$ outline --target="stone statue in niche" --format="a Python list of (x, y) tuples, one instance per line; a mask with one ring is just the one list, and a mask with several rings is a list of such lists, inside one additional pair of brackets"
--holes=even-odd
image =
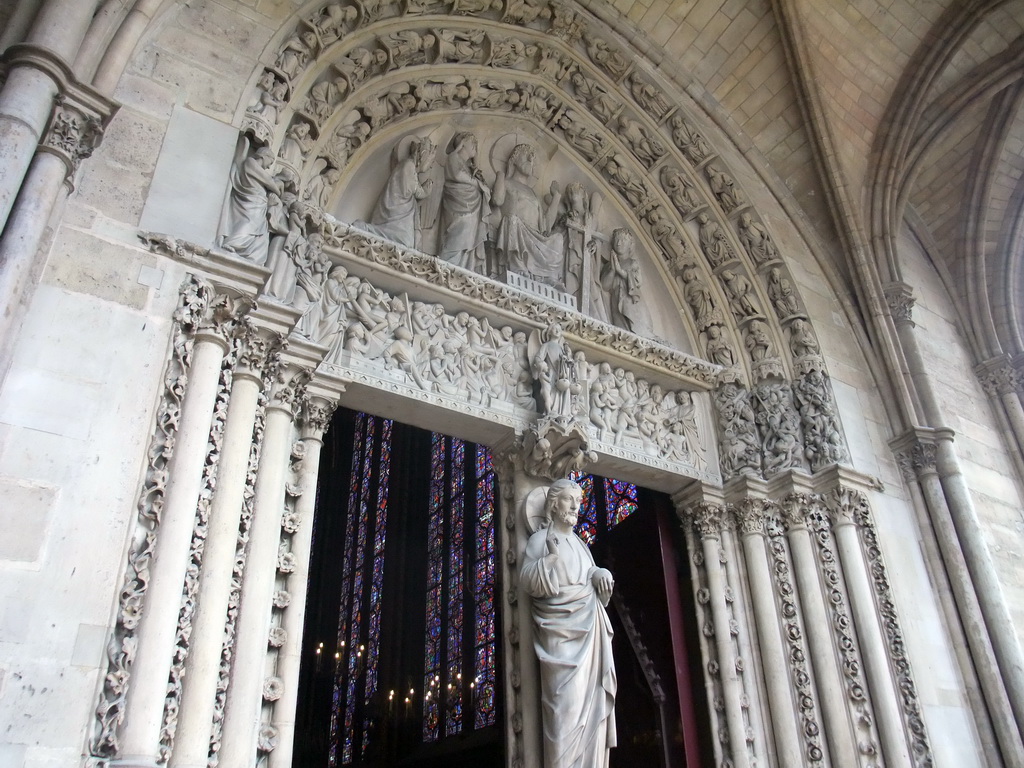
[(698, 235), (701, 248), (711, 265), (716, 268), (726, 263), (737, 259), (736, 253), (726, 238), (725, 234), (720, 225), (709, 217), (707, 213), (701, 212), (697, 217), (699, 229)]
[(647, 188), (641, 180), (629, 168), (629, 161), (622, 155), (617, 153), (608, 157), (604, 165), (604, 169), (611, 182), (626, 198), (630, 205), (639, 206), (645, 202), (649, 195)]
[(552, 322), (542, 331), (534, 331), (530, 338), (530, 358), (531, 368), (537, 387), (539, 396), (537, 402), (543, 415), (560, 419), (571, 419), (574, 414), (574, 399), (582, 390), (572, 353), (563, 336), (563, 330), (557, 322)]
[(314, 32), (307, 30), (290, 38), (282, 47), (278, 55), (275, 65), (289, 80), (293, 80), (307, 65), (317, 52), (318, 46), (317, 36)]
[(586, 128), (578, 119), (576, 113), (571, 110), (567, 110), (558, 119), (557, 124), (564, 132), (566, 140), (586, 159), (591, 161), (597, 158), (604, 149), (604, 138), (599, 134)]
[(676, 114), (670, 121), (673, 139), (676, 144), (687, 156), (693, 163), (697, 164), (703, 161), (711, 152), (710, 147), (701, 133), (699, 132), (680, 115)]
[(591, 59), (595, 63), (614, 79), (619, 79), (629, 67), (629, 59), (619, 51), (611, 47), (607, 42), (596, 36), (592, 36), (587, 38), (587, 52)]
[(655, 240), (661, 247), (669, 263), (681, 263), (689, 261), (689, 249), (685, 241), (679, 236), (674, 225), (667, 221), (660, 207), (654, 207), (647, 213), (647, 220), (651, 228), (651, 233)]
[(539, 18), (547, 19), (551, 17), (551, 10), (547, 2), (540, 0), (510, 0), (506, 4), (505, 16), (506, 20), (525, 25), (531, 23)]
[(323, 123), (330, 116), (347, 92), (349, 83), (340, 76), (317, 83), (311, 88), (306, 100), (305, 111), (314, 117), (318, 123)]
[(269, 194), (280, 195), (282, 191), (280, 184), (271, 174), (270, 170), (274, 163), (274, 154), (268, 147), (261, 147), (250, 155), (248, 151), (248, 141), (241, 141), (230, 175), (230, 191), (225, 209), (221, 220), (218, 244), (221, 248), (260, 265), (268, 261), (269, 233), (268, 218)]
[(768, 296), (777, 315), (781, 319), (797, 314), (799, 309), (795, 292), (789, 280), (783, 277), (779, 268), (772, 268), (769, 272), (767, 288)]
[(701, 205), (701, 201), (695, 185), (678, 170), (667, 166), (662, 169), (660, 176), (662, 185), (672, 202), (683, 215), (688, 215)]
[(362, 113), (369, 123), (371, 131), (375, 130), (402, 116), (410, 114), (417, 108), (417, 98), (411, 93), (411, 89), (408, 83), (403, 83), (391, 89), (382, 96), (375, 97), (364, 103), (361, 108)]
[(484, 32), (465, 32), (447, 29), (438, 31), (438, 62), (463, 64), (472, 62), (482, 56), (482, 48), (485, 37)]
[(544, 508), (548, 523), (530, 536), (524, 557), (520, 581), (532, 600), (534, 646), (540, 665), (544, 765), (548, 768), (583, 766), (587, 768), (608, 768), (611, 748), (616, 745), (614, 703), (617, 685), (612, 652), (612, 628), (605, 609), (615, 584), (609, 571), (596, 566), (589, 549), (573, 531), (582, 499), (581, 487), (569, 479), (557, 480), (547, 492)]
[(310, 124), (302, 120), (298, 120), (290, 126), (282, 143), (279, 152), (280, 160), (296, 169), (301, 169), (305, 155), (313, 145), (314, 141), (310, 134)]
[(326, 46), (342, 38), (348, 26), (355, 24), (358, 16), (357, 8), (353, 5), (346, 5), (340, 2), (335, 2), (327, 5), (316, 20), (311, 23), (319, 30), (321, 39)]
[(739, 217), (739, 238), (750, 256), (757, 265), (780, 258), (777, 249), (768, 231), (761, 223), (754, 220), (749, 213), (744, 212)]
[(522, 63), (528, 57), (533, 57), (537, 52), (537, 47), (533, 45), (528, 45), (517, 38), (496, 36), (491, 38), (491, 51), (488, 66), (499, 68), (510, 68)]
[(641, 295), (642, 279), (638, 260), (635, 254), (635, 243), (633, 234), (626, 229), (618, 228), (612, 234), (610, 254), (602, 269), (601, 278), (601, 286), (607, 296), (610, 318), (612, 323), (640, 335), (650, 334), (651, 330), (651, 317)]
[(711, 162), (704, 170), (712, 192), (718, 200), (723, 211), (728, 214), (746, 202), (742, 193), (736, 186), (734, 178), (729, 174), (720, 169)]
[(356, 122), (339, 126), (336, 130), (332, 142), (327, 149), (332, 164), (339, 169), (344, 167), (353, 153), (369, 135), (371, 130), (369, 124), (361, 120)]
[(775, 351), (765, 323), (756, 319), (751, 321), (746, 331), (745, 346), (752, 361), (756, 363), (775, 356)]
[(442, 259), (467, 269), (488, 275), (485, 243), (488, 234), (486, 219), (491, 213), (491, 191), (476, 164), (477, 140), (471, 132), (459, 132), (454, 135), (448, 145), (441, 208), (440, 244), (439, 255)]
[(435, 80), (428, 80), (413, 84), (413, 92), (415, 96), (415, 110), (420, 112), (441, 109), (457, 108), (464, 102), (471, 98), (472, 92), (470, 87), (463, 78), (458, 77)]
[(341, 172), (336, 168), (326, 164), (322, 171), (307, 183), (303, 196), (305, 201), (322, 209), (327, 209), (330, 195), (341, 176)]
[(725, 270), (720, 274), (730, 301), (730, 307), (737, 320), (742, 320), (748, 317), (756, 316), (760, 314), (759, 310), (752, 296), (752, 286), (750, 282), (743, 274), (729, 270)]
[(661, 91), (642, 78), (638, 73), (634, 72), (629, 76), (628, 80), (632, 94), (637, 103), (649, 114), (660, 120), (669, 110), (670, 106)]
[(704, 281), (700, 279), (694, 266), (691, 265), (683, 268), (681, 278), (684, 284), (684, 297), (691, 310), (697, 329), (702, 330), (713, 324), (722, 322), (721, 314), (715, 305), (712, 293)]
[(815, 339), (809, 323), (805, 320), (801, 318), (797, 318), (793, 322), (790, 328), (790, 349), (794, 358), (799, 358), (817, 355), (820, 351), (819, 345)]
[(371, 215), (369, 223), (355, 222), (357, 226), (408, 247), (422, 248), (420, 219), (423, 201), (429, 196), (434, 181), (425, 177), (434, 156), (436, 146), (427, 138), (408, 137), (397, 144), (393, 152), (394, 167)]
[(727, 340), (724, 338), (721, 327), (717, 325), (712, 325), (707, 328), (706, 333), (707, 338), (706, 345), (706, 354), (709, 361), (727, 368), (731, 368), (735, 366), (736, 362), (734, 350)]
[(649, 130), (637, 121), (622, 114), (618, 120), (618, 132), (641, 162), (649, 167), (666, 154), (666, 149), (653, 132)]
[(509, 154), (504, 170), (499, 169), (493, 191), (493, 201), (500, 209), (502, 215), (496, 238), (495, 247), (499, 262), (508, 269), (564, 291), (565, 249), (563, 232), (550, 232), (559, 211), (562, 194), (557, 182), (552, 182), (549, 195), (542, 202), (530, 184), (534, 169), (536, 151), (530, 144), (517, 144)]
[(557, 104), (552, 94), (545, 87), (528, 83), (517, 83), (519, 98), (514, 106), (514, 110), (537, 118), (540, 122), (545, 123), (551, 118)]
[(388, 62), (388, 52), (383, 49), (370, 50), (364, 47), (357, 47), (336, 61), (335, 66), (348, 79), (351, 89), (355, 89), (369, 75), (386, 67)]
[(258, 90), (256, 99), (247, 108), (247, 112), (261, 118), (272, 125), (276, 124), (280, 112), (287, 104), (287, 82), (278, 79), (271, 70), (265, 70), (257, 84)]
[(608, 96), (607, 92), (599, 85), (588, 77), (581, 71), (577, 69), (570, 75), (570, 81), (574, 87), (577, 98), (584, 103), (594, 116), (603, 123), (608, 123), (620, 106), (618, 102)]
[(606, 298), (600, 282), (601, 272), (595, 219), (602, 201), (596, 193), (589, 195), (582, 183), (572, 182), (567, 186), (564, 201), (566, 209), (561, 221), (566, 231), (566, 291), (580, 299), (580, 310), (607, 323), (610, 319)]
[(518, 93), (514, 87), (502, 81), (473, 78), (466, 82), (468, 93), (466, 97), (466, 104), (471, 109), (479, 109), (501, 111), (511, 111), (513, 105), (519, 98)]
[(388, 49), (392, 68), (399, 68), (411, 65), (420, 64), (426, 61), (428, 51), (435, 44), (435, 37), (430, 34), (422, 35), (412, 30), (401, 30), (390, 33), (383, 37), (382, 41)]

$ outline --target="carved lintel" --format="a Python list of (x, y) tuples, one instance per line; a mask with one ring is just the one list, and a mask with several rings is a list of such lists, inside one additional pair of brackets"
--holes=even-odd
[(597, 456), (589, 447), (586, 430), (582, 422), (575, 420), (567, 422), (561, 419), (543, 418), (523, 435), (523, 450), (522, 454), (524, 469), (532, 475), (554, 480), (568, 477), (570, 472), (583, 469), (587, 464), (596, 460)]
[(903, 282), (894, 282), (886, 285), (883, 290), (891, 314), (897, 326), (904, 324), (914, 325), (911, 316), (915, 301), (911, 287)]

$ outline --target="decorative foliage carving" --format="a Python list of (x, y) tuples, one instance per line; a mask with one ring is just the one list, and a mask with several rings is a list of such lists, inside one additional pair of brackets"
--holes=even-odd
[(875, 601), (882, 623), (889, 656), (889, 662), (895, 676), (905, 726), (910, 735), (913, 764), (918, 768), (930, 768), (934, 763), (919, 699), (889, 579), (879, 543), (877, 531), (867, 497), (861, 492), (841, 485), (828, 497), (828, 504), (842, 514), (852, 514), (860, 530), (862, 546), (875, 593)]
[(885, 297), (894, 320), (897, 324), (912, 323), (912, 312), (915, 302), (911, 288), (903, 283), (890, 283), (884, 287)]
[(41, 142), (41, 148), (59, 157), (66, 166), (65, 180), (70, 183), (82, 160), (90, 157), (102, 139), (104, 116), (98, 114), (82, 105), (76, 104), (62, 94), (56, 97), (54, 110), (49, 127)]

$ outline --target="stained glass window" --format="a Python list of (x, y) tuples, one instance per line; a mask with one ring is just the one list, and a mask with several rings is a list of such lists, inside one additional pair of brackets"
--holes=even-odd
[[(496, 479), (489, 449), (443, 434), (425, 432), (364, 414), (351, 414), (350, 443), (346, 443), (345, 481), (336, 492), (345, 502), (336, 508), (331, 544), (324, 536), (319, 558), (337, 563), (336, 635), (315, 647), (317, 663), (331, 665), (329, 736), (322, 753), (329, 767), (384, 765), (427, 748), (446, 755), (446, 739), (497, 726), (499, 703), (496, 536)], [(495, 730), (493, 742), (500, 746), (500, 735)]]
[(602, 478), (579, 471), (575, 471), (569, 476), (581, 486), (583, 494), (579, 519), (575, 531), (590, 547), (594, 544), (600, 534), (610, 530), (638, 510), (638, 487), (634, 484), (617, 480)]

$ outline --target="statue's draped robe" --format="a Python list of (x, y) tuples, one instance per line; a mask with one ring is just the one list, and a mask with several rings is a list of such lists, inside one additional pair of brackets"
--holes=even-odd
[(608, 750), (616, 744), (614, 701), (617, 686), (612, 654), (612, 630), (609, 618), (591, 582), (596, 566), (588, 548), (576, 535), (560, 536), (558, 556), (547, 554), (545, 529), (532, 536), (527, 546), (522, 573), (522, 585), (533, 598), (534, 644), (540, 666), (544, 745), (544, 768), (608, 768)]
[(497, 235), (496, 247), (508, 269), (554, 286), (564, 289), (566, 255), (562, 232), (545, 235), (541, 232), (542, 222), (541, 204), (534, 191), (509, 179), (502, 209), (503, 216)]
[(486, 218), (490, 213), (489, 202), (473, 175), (468, 163), (453, 153), (449, 158), (446, 168), (441, 207), (441, 239), (440, 258), (467, 269), (483, 272), (486, 263), (485, 242), (487, 234)]
[(269, 241), (268, 212), (268, 192), (264, 182), (269, 176), (256, 157), (250, 157), (240, 164), (233, 166), (230, 172), (231, 189), (228, 204), (222, 216), (219, 243), (221, 247), (262, 266), (267, 260)]
[(416, 239), (418, 196), (422, 190), (415, 159), (410, 157), (398, 163), (391, 175), (375, 206), (367, 229), (388, 239), (409, 247), (417, 246)]

